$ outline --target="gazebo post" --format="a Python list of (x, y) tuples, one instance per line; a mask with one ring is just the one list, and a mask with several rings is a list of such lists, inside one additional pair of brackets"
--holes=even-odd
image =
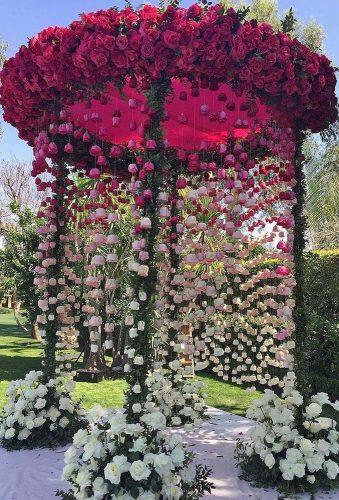
[(50, 247), (50, 257), (55, 259), (55, 264), (47, 269), (47, 279), (49, 280), (46, 287), (47, 293), (47, 299), (51, 297), (56, 298), (55, 303), (53, 299), (48, 307), (47, 320), (45, 331), (44, 344), (44, 351), (43, 370), (46, 383), (57, 375), (57, 361), (56, 357), (58, 338), (58, 334), (61, 326), (58, 317), (57, 308), (59, 304), (58, 295), (61, 291), (64, 278), (62, 271), (64, 256), (64, 244), (61, 237), (65, 234), (65, 180), (67, 177), (67, 168), (64, 161), (54, 163), (55, 175), (54, 193), (53, 198), (55, 200), (54, 211), (55, 215), (50, 222), (50, 225), (54, 219), (55, 230), (52, 241), (55, 245)]
[(304, 397), (308, 397), (310, 393), (309, 366), (309, 357), (307, 351), (307, 317), (305, 309), (304, 272), (303, 256), (305, 248), (305, 241), (306, 219), (304, 213), (305, 191), (306, 193), (305, 179), (303, 168), (302, 149), (304, 133), (298, 128), (296, 134), (294, 163), (296, 184), (294, 189), (296, 198), (296, 203), (292, 210), (294, 221), (294, 230), (293, 249), (295, 276), (295, 282), (294, 294), (295, 306), (293, 309), (293, 318), (295, 325), (295, 334), (294, 332), (295, 348), (294, 357), (297, 389), (301, 392)]
[[(127, 343), (135, 350), (135, 357), (141, 356), (144, 362), (140, 365), (134, 364), (132, 369), (127, 374), (127, 381), (131, 384), (126, 396), (125, 407), (130, 421), (139, 420), (139, 415), (133, 412), (133, 405), (137, 403), (144, 403), (147, 397), (148, 389), (145, 382), (153, 361), (153, 354), (152, 341), (154, 325), (154, 295), (156, 291), (157, 274), (158, 274), (155, 249), (160, 224), (159, 215), (158, 197), (163, 181), (163, 172), (165, 164), (165, 158), (161, 122), (164, 110), (165, 99), (171, 84), (166, 79), (162, 85), (151, 86), (146, 94), (149, 106), (155, 111), (150, 128), (145, 132), (146, 156), (144, 160), (154, 164), (154, 170), (146, 175), (141, 184), (140, 191), (150, 190), (152, 196), (145, 201), (145, 205), (140, 210), (140, 217), (149, 219), (151, 223), (150, 229), (142, 230), (142, 236), (145, 240), (145, 249), (149, 256), (147, 260), (148, 272), (147, 276), (140, 276), (135, 272), (133, 281), (134, 297), (139, 303), (139, 310), (134, 311), (134, 326), (139, 330), (138, 324), (141, 320), (144, 324), (144, 330), (139, 331), (136, 337)], [(156, 141), (155, 149), (147, 149), (147, 140)], [(146, 294), (145, 300), (139, 300), (141, 292)], [(134, 388), (140, 386), (140, 392)]]

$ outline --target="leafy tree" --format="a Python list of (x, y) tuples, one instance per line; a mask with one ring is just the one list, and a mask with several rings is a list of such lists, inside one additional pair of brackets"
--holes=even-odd
[(315, 138), (311, 137), (307, 140), (304, 146), (304, 152), (306, 160), (306, 165), (305, 169), (307, 185), (306, 212), (308, 219), (311, 246), (315, 249), (331, 249), (339, 247), (339, 124), (336, 124), (332, 134), (327, 141), (323, 141), (318, 137)]
[(3, 64), (4, 63), (6, 59), (6, 55), (8, 47), (8, 44), (5, 42), (0, 38), (0, 69), (2, 68)]
[(17, 211), (21, 211), (27, 208), (33, 213), (37, 212), (43, 197), (42, 193), (37, 191), (34, 181), (31, 175), (31, 166), (29, 162), (21, 161), (14, 158), (10, 160), (2, 160), (0, 163), (0, 227), (7, 223), (15, 223), (16, 213), (10, 208), (14, 206), (17, 207)]
[(221, 0), (221, 4), (227, 9), (232, 7), (236, 10), (250, 7), (246, 17), (247, 20), (253, 19), (270, 24), (278, 31), (285, 31), (292, 37), (296, 37), (313, 51), (323, 51), (324, 29), (314, 19), (305, 24), (300, 22), (294, 17), (294, 13), (292, 8), (287, 11), (282, 18), (279, 12), (279, 7), (278, 0), (254, 0), (250, 1), (242, 0)]
[[(39, 296), (36, 288), (34, 285), (34, 268), (36, 264), (35, 255), (39, 241), (39, 236), (37, 232), (37, 219), (34, 213), (28, 207), (20, 211), (16, 205), (12, 205), (11, 209), (17, 220), (17, 224), (9, 224), (1, 230), (5, 238), (5, 245), (0, 251), (0, 279), (2, 284), (8, 289), (12, 289), (14, 298), (13, 307), (18, 324), (21, 326), (33, 337), (37, 337), (37, 331), (35, 327), (37, 314), (39, 313), (38, 302)], [(20, 305), (25, 311), (21, 314), (24, 318), (23, 324), (19, 318)]]

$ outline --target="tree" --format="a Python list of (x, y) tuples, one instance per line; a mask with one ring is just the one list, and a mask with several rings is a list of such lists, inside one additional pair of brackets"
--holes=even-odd
[[(27, 208), (34, 214), (38, 209), (42, 200), (42, 195), (37, 190), (33, 179), (30, 172), (30, 163), (13, 158), (12, 160), (2, 160), (0, 163), (0, 225), (4, 232), (4, 224), (14, 222), (18, 212), (23, 211)], [(14, 213), (11, 207), (16, 207)]]
[(227, 9), (232, 7), (237, 10), (249, 7), (249, 11), (246, 16), (246, 20), (255, 19), (261, 22), (270, 23), (277, 31), (281, 31), (283, 26), (287, 24), (284, 21), (290, 16), (290, 20), (293, 17), (292, 27), (288, 31), (291, 37), (296, 37), (313, 51), (323, 51), (323, 46), (324, 32), (323, 27), (318, 24), (315, 20), (310, 20), (308, 23), (304, 24), (296, 20), (294, 17), (292, 9), (288, 10), (282, 17), (280, 14), (278, 0), (253, 0), (249, 2), (245, 0), (221, 0), (221, 4)]
[(330, 138), (326, 141), (319, 138), (309, 138), (304, 145), (304, 152), (306, 159), (306, 165), (305, 169), (307, 186), (306, 211), (310, 235), (310, 242), (313, 249), (325, 249), (338, 248), (339, 244), (339, 126), (338, 122), (334, 128), (334, 132)]
[(6, 59), (6, 55), (8, 47), (8, 44), (0, 38), (0, 69), (2, 68), (3, 64), (4, 63)]
[[(13, 308), (17, 322), (28, 332), (33, 336), (38, 336), (35, 327), (36, 317), (38, 313), (38, 296), (31, 292), (34, 288), (34, 273), (35, 259), (34, 254), (37, 249), (39, 239), (37, 231), (38, 220), (35, 215), (43, 198), (34, 185), (34, 181), (30, 174), (30, 166), (28, 162), (23, 162), (14, 158), (12, 161), (3, 160), (0, 164), (0, 236), (4, 242), (4, 246), (0, 252), (0, 291), (2, 295), (9, 292), (13, 294)], [(25, 322), (21, 324), (19, 313), (21, 304), (23, 306)]]
[[(34, 268), (36, 264), (35, 253), (37, 249), (39, 241), (39, 236), (37, 230), (37, 219), (34, 213), (28, 208), (21, 210), (16, 206), (12, 204), (11, 209), (17, 220), (17, 224), (7, 224), (5, 231), (5, 244), (4, 248), (0, 250), (0, 270), (1, 282), (7, 286), (7, 289), (12, 289), (14, 298), (13, 308), (17, 322), (23, 328), (34, 338), (37, 338), (36, 322), (36, 318), (39, 312), (38, 303), (39, 297), (34, 282), (35, 273)], [(21, 304), (23, 306), (25, 322), (22, 324), (19, 318), (19, 312)]]

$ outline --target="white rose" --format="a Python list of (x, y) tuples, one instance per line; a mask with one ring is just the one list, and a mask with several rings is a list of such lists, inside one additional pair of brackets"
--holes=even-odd
[(111, 432), (115, 434), (120, 434), (126, 427), (126, 417), (123, 413), (118, 413), (112, 417), (109, 422)]
[(140, 403), (136, 403), (132, 405), (132, 409), (133, 413), (140, 413), (142, 409), (142, 407)]
[(92, 481), (91, 476), (91, 474), (87, 467), (83, 466), (79, 471), (76, 478), (76, 482), (80, 485), (82, 489), (84, 489), (89, 486), (90, 486)]
[(41, 427), (46, 421), (47, 420), (43, 417), (41, 416), (34, 419), (34, 427)]
[(133, 363), (136, 365), (139, 365), (140, 366), (144, 364), (144, 361), (143, 356), (137, 356), (133, 359)]
[(67, 481), (69, 480), (75, 471), (76, 469), (76, 464), (72, 463), (68, 464), (63, 468), (62, 474), (62, 478), (66, 480)]
[(76, 432), (76, 433), (73, 437), (73, 442), (74, 446), (78, 448), (84, 445), (87, 441), (88, 437), (88, 433), (86, 429), (80, 429), (80, 430)]
[(177, 446), (172, 450), (171, 455), (172, 462), (176, 465), (182, 465), (185, 459), (185, 456), (183, 448)]
[(42, 398), (38, 398), (34, 406), (36, 409), (40, 409), (44, 408), (46, 404), (46, 400)]
[(312, 455), (314, 451), (315, 447), (314, 443), (308, 439), (301, 439), (299, 445), (301, 452), (306, 456), (311, 454)]
[(156, 497), (153, 493), (149, 492), (145, 491), (147, 492), (143, 492), (140, 496), (139, 494), (139, 500), (155, 500), (156, 498)]
[(137, 460), (132, 463), (130, 467), (129, 472), (133, 479), (137, 481), (141, 481), (148, 478), (151, 473), (150, 469), (149, 469), (143, 461), (139, 460)]
[(337, 463), (331, 460), (326, 460), (328, 461), (324, 462), (324, 468), (327, 474), (327, 477), (332, 480), (336, 479), (337, 476), (339, 472), (339, 467)]
[(68, 417), (64, 417), (60, 419), (59, 423), (60, 427), (64, 428), (68, 426), (69, 422), (70, 421), (66, 418)]
[(270, 469), (274, 466), (275, 462), (275, 461), (274, 457), (272, 453), (268, 453), (266, 456), (264, 461), (266, 466)]
[(157, 472), (161, 475), (168, 473), (171, 467), (171, 461), (169, 456), (164, 453), (161, 453), (154, 456), (154, 465)]
[(325, 404), (330, 404), (329, 396), (325, 392), (321, 392), (316, 394), (311, 397), (312, 402), (319, 404), (321, 406)]
[(66, 464), (73, 462), (77, 455), (77, 451), (75, 447), (73, 446), (71, 446), (71, 447), (67, 449), (64, 455), (64, 460)]
[(32, 420), (27, 420), (26, 425), (27, 429), (32, 430), (34, 427), (34, 421)]
[(167, 498), (167, 497), (174, 500), (176, 499), (180, 499), (182, 495), (182, 489), (176, 485), (169, 485), (164, 488), (164, 492), (166, 496), (165, 498)]
[(129, 449), (131, 450), (129, 451), (136, 452), (143, 452), (146, 450), (147, 446), (146, 439), (142, 437), (140, 437), (136, 439), (137, 440), (133, 443), (133, 447)]
[(130, 465), (127, 461), (127, 457), (123, 455), (118, 455), (113, 458), (113, 461), (107, 464), (104, 471), (105, 478), (113, 484), (120, 484), (121, 474), (124, 472), (128, 472)]
[(11, 427), (12, 428), (10, 428), (5, 431), (5, 436), (4, 434), (5, 439), (12, 439), (10, 438), (14, 437), (15, 433), (15, 429)]
[(26, 440), (31, 434), (31, 433), (28, 429), (24, 429), (20, 431), (18, 435), (18, 440)]
[(321, 469), (325, 459), (324, 455), (320, 453), (313, 453), (315, 454), (309, 457), (306, 457), (306, 462), (307, 468), (311, 473), (316, 472)]
[(306, 414), (307, 418), (313, 418), (317, 417), (321, 414), (322, 410), (322, 408), (319, 404), (315, 403), (310, 403), (306, 408)]
[(95, 498), (100, 499), (104, 497), (108, 492), (108, 486), (107, 484), (102, 477), (97, 477), (93, 482), (92, 486), (94, 495)]

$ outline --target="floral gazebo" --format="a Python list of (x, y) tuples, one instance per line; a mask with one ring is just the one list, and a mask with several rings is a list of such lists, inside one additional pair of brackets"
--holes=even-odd
[[(320, 132), (336, 120), (335, 76), (329, 60), (266, 24), (243, 21), (241, 13), (221, 6), (159, 9), (147, 5), (136, 11), (129, 7), (86, 14), (67, 27), (51, 27), (42, 31), (3, 65), (1, 95), (4, 118), (18, 129), (20, 136), (34, 148), (33, 173), (38, 189), (47, 193), (40, 211), (42, 242), (39, 247), (36, 284), (41, 296), (39, 322), (44, 344), (43, 371), (23, 383), (25, 388), (33, 386), (45, 403), (40, 403), (3, 425), (4, 442), (19, 443), (49, 434), (60, 443), (81, 426), (67, 455), (66, 477), (71, 481), (74, 498), (199, 498), (208, 487), (206, 468), (191, 469), (190, 458), (178, 438), (165, 432), (166, 426), (186, 425), (187, 430), (200, 423), (203, 412), (202, 387), (192, 376), (197, 369), (210, 368), (218, 377), (250, 388), (271, 387), (288, 399), (286, 411), (296, 411), (302, 421), (302, 403), (294, 394), (310, 397), (304, 348), (305, 315), (303, 300), (302, 255), (304, 247), (302, 144), (305, 131)], [(128, 329), (125, 370), (129, 386), (124, 410), (88, 429), (79, 407), (70, 398), (62, 377), (72, 374), (77, 334), (84, 326), (89, 333), (93, 369), (100, 369), (100, 353), (113, 347), (117, 329), (115, 300), (120, 286), (129, 300), (123, 320)], [(127, 263), (130, 279), (128, 286), (116, 277), (123, 253), (116, 227), (133, 222)], [(34, 412), (39, 413), (40, 425), (22, 432)], [(22, 381), (11, 388), (14, 401), (21, 397)], [(260, 455), (265, 467), (273, 468), (269, 451)], [(278, 397), (268, 391), (266, 405), (277, 405)], [(14, 414), (12, 405), (8, 405), (6, 418)]]

